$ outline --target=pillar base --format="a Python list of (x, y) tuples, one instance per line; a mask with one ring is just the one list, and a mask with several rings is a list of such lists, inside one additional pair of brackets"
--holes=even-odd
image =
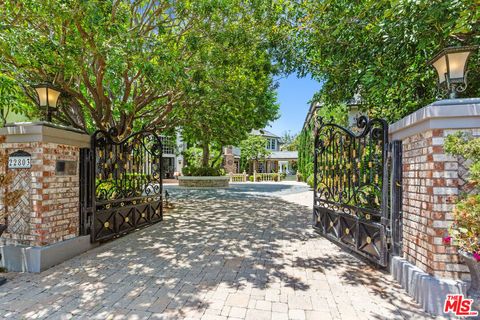
[(447, 294), (460, 294), (467, 295), (467, 283), (460, 280), (440, 279), (429, 274), (420, 269), (401, 257), (393, 257), (391, 263), (391, 273), (393, 277), (420, 306), (428, 313), (438, 316), (449, 316), (443, 313), (444, 303)]
[(1, 265), (9, 271), (20, 272), (41, 272), (53, 266), (61, 263), (97, 246), (98, 244), (90, 243), (90, 236), (82, 236), (40, 247), (36, 246), (8, 245), (0, 246), (0, 252), (2, 256)]

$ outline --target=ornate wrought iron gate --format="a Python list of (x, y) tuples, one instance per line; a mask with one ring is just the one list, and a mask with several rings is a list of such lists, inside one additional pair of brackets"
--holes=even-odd
[(401, 218), (400, 214), (401, 194), (401, 142), (396, 141), (391, 145), (388, 140), (388, 125), (384, 120), (378, 119), (369, 120), (362, 116), (357, 119), (358, 134), (333, 123), (324, 123), (321, 118), (317, 119), (314, 131), (314, 200), (313, 225), (316, 230), (327, 238), (354, 251), (381, 266), (387, 266), (390, 253), (398, 254), (401, 249)]
[(141, 132), (133, 134), (122, 141), (115, 141), (116, 131), (98, 131), (93, 134), (91, 142), (91, 149), (81, 149), (81, 167), (80, 171), (81, 179), (80, 195), (81, 205), (81, 234), (90, 234), (92, 242), (110, 239), (121, 234), (129, 232), (139, 227), (163, 220), (162, 195), (162, 144), (160, 138), (153, 132)]

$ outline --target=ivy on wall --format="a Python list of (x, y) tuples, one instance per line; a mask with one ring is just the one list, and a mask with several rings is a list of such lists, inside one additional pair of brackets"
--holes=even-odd
[(330, 121), (346, 127), (348, 123), (348, 116), (349, 108), (345, 103), (331, 107), (318, 107), (314, 114), (310, 119), (309, 123), (306, 123), (299, 135), (298, 158), (298, 164), (299, 178), (313, 187), (313, 172), (314, 150), (314, 122), (316, 118), (321, 117), (326, 121)]

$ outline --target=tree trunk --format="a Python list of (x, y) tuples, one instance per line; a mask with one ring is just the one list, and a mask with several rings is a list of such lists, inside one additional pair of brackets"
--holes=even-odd
[(184, 157), (184, 167), (188, 167), (189, 165), (190, 160), (188, 156), (186, 156), (186, 151), (187, 150), (190, 148), (191, 148), (191, 144), (192, 143), (188, 142), (187, 141), (186, 148), (187, 149), (185, 150), (182, 152)]
[(212, 160), (211, 167), (214, 168), (217, 164), (219, 161), (220, 160), (222, 159), (223, 155), (223, 148), (220, 148), (218, 156), (217, 156)]
[(203, 145), (202, 164), (203, 167), (208, 167), (210, 155), (209, 145), (208, 143), (204, 143)]

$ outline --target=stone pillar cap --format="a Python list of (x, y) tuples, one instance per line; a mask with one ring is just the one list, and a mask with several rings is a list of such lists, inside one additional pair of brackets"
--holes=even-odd
[(21, 143), (36, 142), (53, 143), (80, 147), (81, 148), (90, 148), (90, 135), (78, 129), (70, 127), (54, 124), (47, 122), (22, 122), (18, 123), (9, 123), (4, 128), (0, 128), (0, 135), (6, 136), (6, 143)]
[(422, 108), (412, 113), (400, 120), (390, 125), (389, 132), (393, 140), (402, 139), (423, 132), (433, 129), (475, 129), (480, 128), (480, 98), (468, 98), (466, 99), (449, 99), (437, 101)]

